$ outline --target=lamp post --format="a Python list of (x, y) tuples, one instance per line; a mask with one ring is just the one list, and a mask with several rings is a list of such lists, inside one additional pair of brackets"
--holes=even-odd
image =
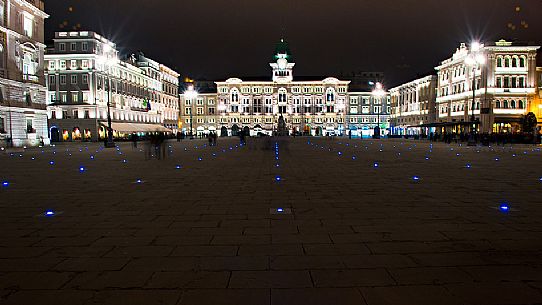
[(187, 90), (184, 92), (185, 100), (185, 101), (190, 100), (190, 139), (194, 139), (193, 130), (193, 100), (197, 98), (198, 94), (198, 92), (194, 90), (194, 86), (193, 85), (189, 85)]
[(115, 147), (115, 143), (113, 140), (113, 136), (112, 121), (110, 109), (112, 91), (111, 90), (111, 71), (112, 67), (116, 64), (116, 59), (108, 56), (111, 54), (105, 54), (105, 56), (102, 60), (106, 72), (107, 82), (107, 120), (108, 124), (107, 131), (107, 140), (105, 143), (104, 147), (111, 148)]
[(380, 139), (381, 134), (380, 125), (380, 114), (382, 110), (382, 98), (386, 93), (383, 88), (383, 85), (379, 82), (377, 82), (373, 91), (372, 92), (373, 97), (375, 102), (378, 100), (380, 103), (380, 107), (377, 112), (377, 125), (374, 131), (376, 139)]
[(473, 95), (471, 109), (472, 114), (471, 117), (471, 124), (472, 122), (471, 130), (468, 142), (468, 146), (475, 146), (476, 144), (475, 136), (476, 128), (475, 108), (476, 100), (476, 70), (485, 64), (486, 60), (484, 55), (482, 51), (483, 45), (477, 42), (473, 42), (469, 53), (465, 60), (465, 64), (472, 67), (472, 88)]

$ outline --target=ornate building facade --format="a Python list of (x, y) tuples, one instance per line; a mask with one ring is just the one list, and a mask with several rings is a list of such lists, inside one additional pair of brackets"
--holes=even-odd
[[(438, 77), (437, 96), (436, 100), (437, 108), (437, 122), (444, 123), (456, 123), (457, 132), (467, 129), (473, 122), (480, 132), (513, 132), (521, 130), (521, 119), (523, 115), (527, 114), (536, 97), (537, 82), (536, 57), (539, 46), (517, 46), (509, 42), (502, 40), (492, 45), (479, 45), (475, 47), (462, 44), (450, 58), (442, 62), (436, 69)], [(475, 51), (480, 60), (480, 64), (469, 66), (469, 60)], [(473, 109), (475, 122), (472, 121)], [(473, 96), (475, 102), (472, 108)]]
[[(126, 60), (120, 60), (115, 44), (94, 32), (79, 31), (81, 32), (59, 32), (55, 34), (54, 45), (45, 55), (48, 92), (47, 101), (50, 133), (52, 141), (72, 141), (83, 140), (96, 141), (105, 137), (110, 116), (115, 137), (123, 137), (132, 133), (159, 131), (166, 132), (171, 130), (164, 127), (165, 115), (169, 116), (179, 108), (170, 96), (177, 93), (169, 89), (169, 83), (174, 84), (176, 72), (146, 57), (141, 53), (134, 54)], [(167, 94), (162, 91), (166, 86), (169, 90)], [(169, 123), (177, 118), (174, 114)]]
[(0, 146), (9, 145), (21, 146), (32, 145), (37, 145), (41, 142), (48, 143), (46, 100), (46, 92), (44, 72), (44, 20), (49, 17), (44, 11), (44, 3), (40, 0), (0, 0)]
[[(276, 130), (279, 118), (283, 116), (290, 134), (294, 133), (317, 136), (334, 135), (345, 135), (351, 130), (357, 135), (363, 135), (359, 130), (376, 128), (378, 117), (384, 124), (384, 133), (388, 126), (389, 112), (389, 101), (386, 95), (377, 98), (371, 97), (371, 92), (357, 93), (349, 93), (349, 82), (330, 77), (318, 80), (294, 77), (293, 72), (295, 64), (287, 43), (282, 40), (277, 46), (273, 60), (270, 64), (272, 72), (271, 80), (252, 80), (233, 78), (216, 83), (217, 92), (200, 94), (193, 96), (181, 96), (181, 115), (182, 131), (188, 134), (192, 133), (200, 135), (215, 132), (222, 136), (236, 135), (242, 130), (252, 135), (260, 133), (273, 134)], [(357, 100), (368, 101), (365, 106)], [(371, 131), (365, 133), (370, 136)], [(379, 107), (376, 101), (380, 102)]]
[(412, 135), (429, 134), (429, 127), (422, 126), (428, 126), (436, 121), (436, 96), (437, 76), (431, 75), (407, 83), (391, 89), (389, 91), (391, 98), (391, 133), (394, 135)]

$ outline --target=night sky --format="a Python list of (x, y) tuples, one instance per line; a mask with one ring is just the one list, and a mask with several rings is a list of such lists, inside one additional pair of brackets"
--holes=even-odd
[(46, 10), (51, 16), (46, 23), (46, 37), (51, 40), (55, 31), (76, 29), (96, 31), (116, 42), (124, 53), (141, 50), (149, 57), (175, 68), (182, 74), (198, 79), (223, 79), (236, 76), (270, 76), (269, 63), (276, 43), (282, 36), (289, 42), (296, 62), (294, 75), (336, 76), (354, 71), (384, 71), (388, 87), (431, 73), (438, 62), (449, 57), (459, 44), (477, 38), (488, 41), (502, 38), (539, 44), (542, 39), (542, 19), (538, 16), (542, 10), (542, 0), (331, 0), (106, 0), (46, 0)]

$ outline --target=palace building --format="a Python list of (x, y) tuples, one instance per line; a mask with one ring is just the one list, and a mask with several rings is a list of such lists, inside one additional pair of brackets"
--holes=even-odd
[(224, 81), (216, 82), (216, 92), (210, 93), (181, 95), (181, 128), (184, 133), (198, 135), (216, 132), (221, 136), (231, 136), (243, 131), (247, 134), (256, 135), (260, 133), (271, 134), (276, 130), (279, 118), (283, 116), (290, 133), (318, 136), (335, 135), (346, 135), (351, 132), (353, 136), (372, 136), (375, 127), (380, 126), (383, 135), (389, 127), (389, 98), (386, 92), (376, 95), (371, 92), (349, 92), (350, 81), (340, 80), (334, 77), (318, 78), (295, 77), (293, 72), (295, 64), (287, 43), (282, 39), (276, 46), (273, 60), (270, 64), (272, 74), (270, 80), (230, 78)]
[(478, 44), (471, 45), (461, 44), (452, 57), (444, 61), (436, 68), (438, 80), (436, 104), (437, 110), (436, 122), (453, 128), (455, 132), (469, 131), (474, 125), (479, 132), (489, 133), (496, 132), (512, 132), (521, 131), (521, 122), (522, 116), (527, 114), (537, 99), (537, 74), (536, 57), (539, 46), (524, 46), (501, 40), (493, 44), (486, 46)]
[(127, 60), (121, 60), (115, 44), (95, 32), (81, 31), (77, 32), (56, 32), (54, 43), (45, 56), (48, 92), (47, 99), (50, 134), (52, 141), (95, 141), (105, 138), (109, 119), (116, 138), (125, 137), (133, 133), (162, 132), (171, 132), (177, 127), (178, 113), (178, 73), (163, 65), (146, 57), (141, 52), (131, 55)]
[(44, 11), (44, 2), (40, 0), (0, 0), (0, 145), (29, 146), (49, 143), (47, 127), (46, 94), (44, 71), (44, 19), (49, 17)]

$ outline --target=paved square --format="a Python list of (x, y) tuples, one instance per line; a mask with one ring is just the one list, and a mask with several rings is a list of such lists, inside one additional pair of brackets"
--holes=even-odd
[(209, 147), (202, 141), (169, 142), (164, 158), (146, 160), (145, 143), (135, 150), (129, 143), (120, 143), (119, 149), (101, 150), (97, 144), (72, 144), (0, 155), (0, 180), (5, 183), (0, 189), (0, 304), (168, 304), (191, 305), (222, 304), (278, 305), (299, 304), (474, 304), (542, 304), (542, 172), (540, 147), (526, 146), (481, 148), (396, 140), (361, 140), (310, 138), (290, 139), (249, 139), (246, 146), (240, 146), (236, 139), (219, 139), (218, 147)]

